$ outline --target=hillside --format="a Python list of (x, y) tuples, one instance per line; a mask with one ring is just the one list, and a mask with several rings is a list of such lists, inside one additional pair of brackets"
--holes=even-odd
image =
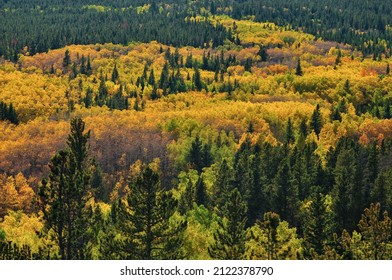
[[(389, 42), (388, 28), (380, 35), (371, 24), (359, 41), (343, 36), (332, 36), (329, 32), (334, 26), (322, 23), (327, 19), (319, 16), (324, 33), (279, 15), (285, 4), (274, 0), (275, 17), (266, 18), (261, 9), (252, 9), (253, 1), (235, 1), (232, 7), (225, 1), (213, 1), (207, 6), (199, 1), (174, 1), (165, 3), (149, 1), (107, 1), (80, 0), (72, 2), (35, 0), (26, 5), (14, 0), (0, 4), (0, 24), (3, 37), (0, 43), (0, 251), (0, 259), (39, 259), (43, 258), (80, 259), (390, 259), (392, 255), (392, 223), (387, 213), (392, 211), (392, 77), (390, 72), (389, 43), (382, 49), (363, 49), (363, 43), (374, 36)], [(17, 22), (15, 34), (8, 31), (13, 22), (1, 25), (8, 16)], [(309, 2), (303, 1), (317, 18), (320, 12)], [(54, 16), (66, 22), (61, 29), (55, 23)], [(382, 25), (388, 27), (387, 18), (380, 14)], [(32, 28), (42, 33), (24, 29), (30, 23)], [(68, 230), (66, 220), (72, 224), (72, 234)], [(267, 242), (273, 233), (274, 245)], [(145, 220), (155, 224), (147, 228)], [(360, 22), (357, 30), (365, 29)]]

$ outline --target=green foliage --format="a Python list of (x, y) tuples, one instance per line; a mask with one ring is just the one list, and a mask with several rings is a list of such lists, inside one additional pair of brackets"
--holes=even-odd
[(248, 229), (248, 235), (250, 238), (247, 244), (247, 257), (251, 259), (285, 260), (290, 259), (297, 259), (301, 258), (302, 251), (301, 246), (301, 241), (297, 238), (296, 229), (294, 228), (289, 228), (288, 223), (280, 220), (280, 218), (278, 214), (271, 212), (264, 213), (263, 221), (257, 221), (256, 225)]
[(214, 234), (214, 243), (208, 247), (208, 252), (212, 259), (227, 260), (239, 260), (243, 258), (245, 253), (245, 248), (246, 234), (245, 229), (247, 208), (238, 190), (235, 189), (229, 193), (228, 200), (222, 210), (223, 215), (222, 220), (218, 220), (218, 228)]
[(51, 160), (49, 178), (43, 180), (39, 192), (42, 210), (44, 214), (45, 224), (45, 229), (53, 231), (55, 241), (59, 248), (59, 252), (61, 259), (84, 259), (89, 258), (89, 253), (86, 249), (89, 238), (85, 229), (88, 224), (87, 209), (86, 205), (90, 197), (91, 179), (90, 169), (91, 165), (88, 152), (88, 146), (87, 142), (90, 136), (90, 132), (84, 133), (85, 125), (82, 119), (78, 118), (71, 119), (71, 130), (67, 140), (67, 148), (58, 152)]
[(0, 102), (0, 121), (9, 121), (9, 122), (17, 125), (18, 123), (19, 125), (19, 119), (15, 109), (12, 103), (8, 105), (5, 103), (1, 101)]
[(141, 260), (148, 259), (179, 259), (183, 258), (182, 251), (183, 238), (182, 236), (187, 224), (183, 221), (171, 222), (171, 218), (176, 210), (177, 202), (169, 191), (165, 191), (161, 185), (158, 173), (154, 171), (149, 167), (145, 167), (141, 174), (135, 180), (130, 186), (130, 193), (127, 199), (127, 205), (124, 204), (122, 214), (124, 217), (120, 226), (121, 234), (125, 239), (121, 246), (122, 257), (128, 259), (137, 259)]

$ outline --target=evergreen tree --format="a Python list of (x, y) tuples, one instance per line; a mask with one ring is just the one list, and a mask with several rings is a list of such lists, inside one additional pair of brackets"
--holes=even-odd
[(71, 63), (70, 53), (68, 49), (65, 52), (62, 64), (64, 71), (66, 71), (68, 67)]
[(150, 86), (155, 86), (155, 80), (154, 71), (152, 67), (150, 70), (150, 72), (148, 80), (148, 84), (152, 85)]
[(98, 90), (98, 94), (96, 94), (95, 99), (95, 101), (96, 105), (101, 106), (103, 106), (106, 102), (107, 97), (109, 92), (106, 86), (105, 80), (102, 78), (101, 77)]
[(332, 212), (327, 209), (326, 200), (325, 196), (318, 191), (310, 197), (310, 204), (303, 217), (303, 229), (304, 243), (303, 243), (305, 251), (304, 254), (306, 258), (313, 259), (323, 258), (323, 256), (326, 252), (325, 253), (325, 249), (328, 244), (333, 232), (333, 227)]
[(291, 119), (289, 116), (286, 127), (285, 142), (287, 144), (293, 144), (295, 141), (294, 133)]
[(111, 78), (111, 81), (115, 83), (117, 82), (119, 78), (119, 74), (117, 69), (117, 65), (115, 63)]
[(90, 136), (90, 132), (84, 133), (85, 125), (82, 119), (78, 118), (71, 119), (71, 130), (67, 140), (67, 148), (58, 152), (52, 159), (50, 165), (49, 180), (43, 179), (39, 194), (40, 195), (42, 210), (44, 214), (45, 222), (45, 228), (53, 231), (56, 243), (59, 247), (61, 259), (80, 259), (91, 258), (87, 249), (87, 245), (89, 238), (85, 229), (88, 224), (87, 210), (86, 205), (89, 198), (91, 177), (90, 172), (91, 162), (88, 155), (88, 146), (87, 142)]
[(201, 79), (200, 72), (197, 66), (194, 67), (194, 73), (195, 71), (193, 78), (193, 82), (197, 91), (201, 91), (203, 87), (203, 85)]
[(337, 159), (336, 166), (334, 171), (335, 183), (332, 190), (333, 208), (335, 216), (335, 223), (336, 223), (338, 232), (344, 229), (351, 231), (355, 228), (355, 221), (358, 221), (361, 214), (362, 204), (362, 185), (356, 179), (358, 168), (355, 151), (351, 148), (344, 148), (339, 154)]
[(212, 163), (211, 147), (207, 144), (203, 144), (199, 137), (200, 136), (196, 136), (195, 140), (192, 142), (188, 157), (188, 162), (192, 168), (196, 170), (200, 173), (201, 173), (203, 168), (211, 165)]
[(390, 119), (392, 118), (391, 109), (391, 103), (390, 99), (387, 99), (384, 103), (384, 108), (383, 112), (384, 110), (383, 117), (385, 119)]
[(143, 171), (130, 186), (131, 191), (127, 199), (128, 203), (124, 214), (126, 223), (120, 225), (122, 234), (125, 238), (122, 250), (123, 257), (129, 259), (149, 260), (156, 259), (178, 259), (182, 258), (181, 249), (183, 245), (183, 240), (182, 236), (186, 226), (186, 222), (182, 222), (172, 225), (169, 221), (176, 209), (177, 202), (169, 191), (165, 191), (161, 185), (159, 174), (147, 166)]
[(92, 73), (92, 69), (90, 55), (89, 55), (87, 59), (86, 72), (87, 75), (91, 75)]
[(192, 53), (189, 53), (186, 59), (185, 63), (185, 67), (188, 68), (192, 68), (193, 66), (193, 62)]
[(268, 260), (274, 260), (278, 259), (277, 253), (278, 241), (278, 233), (277, 229), (279, 225), (280, 221), (280, 218), (278, 214), (272, 212), (268, 212), (264, 214), (264, 218), (263, 222), (258, 221), (258, 223), (259, 227), (263, 229), (266, 233), (267, 237), (267, 241), (266, 242), (265, 247), (267, 251)]
[(213, 190), (214, 198), (213, 196), (214, 204), (219, 208), (217, 209), (222, 209), (227, 200), (228, 196), (228, 195), (234, 188), (234, 178), (232, 169), (229, 166), (226, 159), (224, 159), (220, 165), (217, 173), (216, 180), (214, 186), (214, 192)]
[(81, 60), (80, 73), (85, 75), (87, 74), (86, 63), (84, 55), (82, 55)]
[(302, 68), (301, 65), (300, 58), (298, 58), (297, 63), (296, 70), (295, 74), (298, 76), (302, 76), (303, 74)]
[(379, 203), (380, 205), (382, 210), (390, 210), (390, 206), (391, 201), (390, 196), (388, 189), (388, 184), (387, 179), (384, 173), (385, 172), (380, 172), (377, 177), (371, 190), (370, 195), (370, 202), (375, 203)]
[(186, 184), (185, 192), (182, 193), (178, 206), (180, 214), (184, 215), (187, 211), (192, 210), (193, 206), (193, 204), (195, 201), (195, 188), (193, 183), (190, 177), (187, 177), (188, 180)]
[(90, 108), (92, 106), (93, 96), (93, 92), (91, 88), (89, 86), (86, 91), (86, 95), (84, 99), (84, 104), (86, 108)]
[(206, 186), (202, 177), (200, 176), (197, 182), (196, 181), (195, 192), (195, 203), (198, 205), (204, 205), (207, 209), (209, 206), (209, 197), (208, 195)]
[(340, 49), (338, 49), (337, 58), (336, 56), (335, 62), (335, 66), (339, 65), (341, 64), (341, 60), (342, 54)]
[(222, 219), (218, 221), (218, 228), (214, 234), (214, 243), (208, 247), (208, 252), (211, 258), (221, 260), (239, 260), (244, 258), (246, 235), (245, 227), (246, 223), (246, 215), (247, 209), (246, 204), (242, 199), (241, 195), (237, 189), (235, 189), (229, 194), (227, 202), (222, 209), (223, 215)]
[(350, 82), (347, 78), (344, 84), (344, 88), (343, 86), (344, 91), (348, 94), (351, 94), (351, 89)]
[(169, 81), (169, 65), (166, 61), (162, 70), (159, 82), (159, 85), (158, 85), (160, 89), (163, 89), (164, 94), (167, 94), (167, 90)]
[(319, 104), (317, 104), (315, 109), (312, 114), (310, 122), (310, 129), (311, 129), (315, 132), (317, 136), (320, 134), (322, 127), (323, 126), (321, 113)]
[(299, 195), (297, 187), (291, 180), (292, 176), (291, 173), (291, 169), (288, 160), (284, 159), (281, 163), (279, 167), (278, 171), (274, 179), (275, 195), (275, 204), (276, 210), (282, 218), (287, 221), (292, 225), (296, 225), (298, 213), (299, 205)]
[(268, 57), (268, 55), (266, 49), (263, 45), (261, 45), (259, 50), (257, 54), (260, 56), (260, 61), (265, 62), (267, 61)]

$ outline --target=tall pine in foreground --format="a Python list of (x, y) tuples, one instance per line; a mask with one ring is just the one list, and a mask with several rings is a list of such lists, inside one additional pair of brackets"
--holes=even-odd
[(79, 118), (75, 118), (71, 120), (71, 130), (67, 140), (67, 147), (63, 150), (59, 151), (52, 159), (49, 165), (50, 171), (49, 178), (43, 180), (39, 192), (42, 210), (44, 214), (45, 226), (46, 230), (53, 232), (55, 243), (59, 246), (60, 259), (83, 259), (90, 258), (87, 248), (87, 244), (89, 240), (86, 229), (88, 222), (86, 203), (90, 197), (91, 191), (90, 183), (91, 179), (90, 169), (91, 165), (91, 161), (88, 154), (88, 140), (90, 136), (90, 132), (84, 133), (85, 125), (83, 120)]
[(182, 236), (187, 224), (181, 221), (176, 223), (170, 219), (173, 215), (177, 206), (177, 202), (169, 191), (165, 191), (161, 185), (159, 175), (150, 167), (145, 167), (142, 172), (130, 186), (130, 193), (127, 199), (127, 207), (124, 208), (125, 212), (121, 214), (124, 216), (124, 224), (120, 224), (121, 232), (125, 239), (121, 250), (124, 258), (129, 259), (147, 260), (160, 259), (180, 259), (183, 257), (181, 252), (182, 244)]

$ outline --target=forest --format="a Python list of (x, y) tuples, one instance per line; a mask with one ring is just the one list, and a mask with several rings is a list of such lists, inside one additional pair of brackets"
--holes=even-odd
[(104, 259), (108, 259), (269, 260), (379, 260), (392, 258), (392, 148), (392, 74), (390, 70), (390, 6), (387, 1), (367, 1), (360, 5), (350, 0), (333, 3), (329, 1), (259, 1), (117, 0), (31, 1), (9, 0), (0, 3), (0, 259)]

